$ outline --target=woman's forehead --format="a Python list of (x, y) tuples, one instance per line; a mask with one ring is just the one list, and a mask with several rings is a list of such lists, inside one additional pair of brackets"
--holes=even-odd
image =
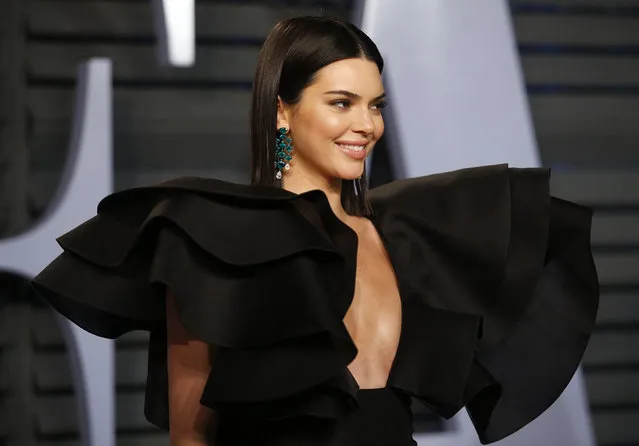
[(368, 60), (361, 58), (354, 58), (350, 59), (344, 59), (330, 64), (320, 69), (316, 74), (314, 83), (308, 88), (313, 88), (317, 91), (325, 92), (332, 91), (349, 91), (364, 96), (370, 95), (377, 96), (383, 92), (382, 79), (376, 64)]

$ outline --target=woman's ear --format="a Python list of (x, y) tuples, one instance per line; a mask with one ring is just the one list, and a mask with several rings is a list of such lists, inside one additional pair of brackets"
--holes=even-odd
[(283, 127), (290, 130), (289, 120), (288, 115), (289, 117), (289, 108), (283, 101), (279, 95), (277, 98), (277, 127), (278, 129)]

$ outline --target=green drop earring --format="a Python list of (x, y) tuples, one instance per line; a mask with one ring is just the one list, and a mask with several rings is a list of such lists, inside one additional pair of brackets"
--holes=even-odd
[(293, 148), (291, 138), (287, 136), (288, 129), (284, 127), (278, 128), (276, 139), (275, 158), (274, 165), (276, 172), (275, 178), (278, 180), (282, 180), (282, 170), (290, 170), (290, 166), (289, 162), (291, 161)]

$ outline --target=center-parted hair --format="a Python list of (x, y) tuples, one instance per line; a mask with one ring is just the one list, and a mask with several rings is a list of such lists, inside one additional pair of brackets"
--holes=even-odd
[[(279, 22), (268, 35), (260, 51), (253, 86), (251, 117), (252, 184), (280, 186), (280, 181), (275, 179), (275, 171), (274, 167), (277, 117), (277, 101), (278, 95), (286, 104), (293, 105), (298, 103), (304, 89), (314, 82), (317, 72), (322, 68), (332, 63), (348, 58), (364, 58), (376, 64), (381, 74), (383, 67), (383, 60), (374, 42), (362, 31), (354, 25), (334, 18), (308, 16), (288, 19)], [(367, 196), (367, 182), (364, 174), (360, 180), (344, 181), (342, 187), (342, 203), (346, 212), (352, 215), (367, 215), (370, 211)]]

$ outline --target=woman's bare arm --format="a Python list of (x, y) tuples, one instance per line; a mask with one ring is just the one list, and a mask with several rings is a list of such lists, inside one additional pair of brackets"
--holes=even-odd
[(196, 339), (186, 330), (178, 316), (174, 297), (171, 291), (167, 290), (166, 300), (168, 361), (170, 439), (170, 446), (215, 446), (213, 441), (217, 420), (216, 412), (200, 404), (200, 398), (210, 370), (211, 360), (214, 354), (214, 348), (205, 342)]

